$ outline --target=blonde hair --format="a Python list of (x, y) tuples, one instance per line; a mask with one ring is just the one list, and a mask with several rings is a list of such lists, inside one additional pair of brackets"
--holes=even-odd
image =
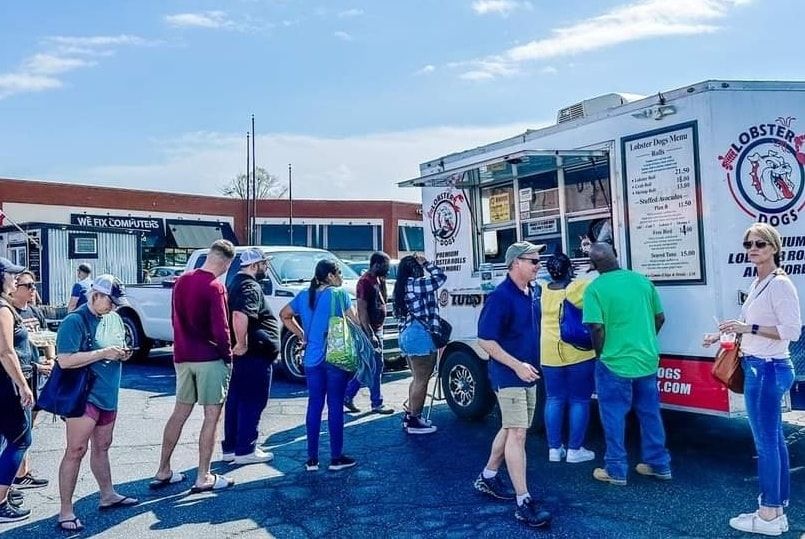
[(778, 268), (781, 264), (782, 239), (780, 233), (773, 227), (766, 223), (754, 223), (745, 231), (744, 238), (746, 242), (750, 234), (754, 234), (771, 245), (775, 251), (774, 256), (774, 261)]

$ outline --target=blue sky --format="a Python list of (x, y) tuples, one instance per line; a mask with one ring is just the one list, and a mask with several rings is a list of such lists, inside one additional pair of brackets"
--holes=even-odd
[(488, 142), (552, 122), (558, 108), (595, 95), (614, 91), (649, 94), (710, 78), (804, 79), (805, 53), (801, 40), (805, 3), (801, 0), (562, 0), (461, 0), (347, 1), (259, 0), (98, 2), (86, 0), (0, 3), (0, 177), (18, 177), (212, 194), (245, 166), (244, 142), (251, 112), (257, 117), (258, 164), (285, 178), (288, 163), (294, 163), (294, 194), (306, 198), (373, 198), (418, 200), (417, 191), (396, 189), (394, 182), (415, 175), (419, 163), (439, 155)]

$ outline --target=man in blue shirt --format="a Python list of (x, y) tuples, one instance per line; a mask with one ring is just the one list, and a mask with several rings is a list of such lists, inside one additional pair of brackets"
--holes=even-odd
[(68, 312), (72, 312), (82, 305), (87, 303), (89, 293), (92, 282), (91, 278), (92, 269), (90, 265), (86, 263), (82, 263), (78, 265), (77, 272), (78, 281), (73, 285), (68, 305)]
[(532, 528), (549, 525), (551, 514), (539, 508), (528, 492), (526, 478), (526, 459), (525, 446), (526, 434), (533, 418), (536, 404), (536, 382), (539, 377), (539, 335), (534, 315), (532, 282), (536, 277), (539, 266), (539, 255), (546, 246), (517, 241), (507, 249), (505, 259), (509, 275), (487, 297), (478, 322), (478, 338), (480, 347), (489, 354), (488, 374), (501, 411), (502, 427), (494, 438), (488, 463), (474, 483), (476, 490), (498, 499), (511, 499), (511, 495), (503, 485), (498, 475), (498, 469), (505, 459), (509, 476), (515, 489), (517, 505), (514, 518)]

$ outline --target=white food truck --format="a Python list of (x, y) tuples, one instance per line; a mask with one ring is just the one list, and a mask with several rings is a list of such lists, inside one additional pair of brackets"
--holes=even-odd
[[(591, 241), (612, 240), (623, 267), (643, 273), (655, 283), (663, 300), (666, 322), (659, 335), (662, 356), (657, 380), (665, 408), (728, 416), (743, 414), (743, 399), (720, 386), (710, 375), (715, 350), (701, 347), (703, 333), (716, 331), (714, 319), (736, 318), (754, 273), (741, 245), (745, 228), (756, 221), (772, 223), (784, 237), (783, 266), (805, 299), (805, 99), (805, 82), (707, 81), (636, 100), (613, 93), (561, 109), (556, 124), (483, 146), (421, 163), (420, 176), (400, 183), (421, 188), (426, 239), (426, 254), (447, 272), (448, 279), (438, 296), (442, 316), (453, 324), (453, 340), (445, 349), (440, 364), (442, 387), (451, 409), (461, 417), (474, 418), (487, 414), (495, 403), (487, 379), (485, 357), (476, 342), (477, 319), (488, 290), (505, 278), (504, 253), (512, 242), (524, 240), (547, 245), (546, 255), (561, 251), (573, 258), (581, 278), (590, 278), (586, 256)], [(790, 347), (800, 381), (805, 373), (805, 338)]]

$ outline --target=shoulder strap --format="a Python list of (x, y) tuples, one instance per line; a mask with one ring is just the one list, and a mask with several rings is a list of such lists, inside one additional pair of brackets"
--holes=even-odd
[(17, 311), (10, 302), (9, 302), (4, 298), (0, 297), (0, 308), (8, 308), (12, 315), (15, 325), (21, 324), (23, 322), (21, 317)]

